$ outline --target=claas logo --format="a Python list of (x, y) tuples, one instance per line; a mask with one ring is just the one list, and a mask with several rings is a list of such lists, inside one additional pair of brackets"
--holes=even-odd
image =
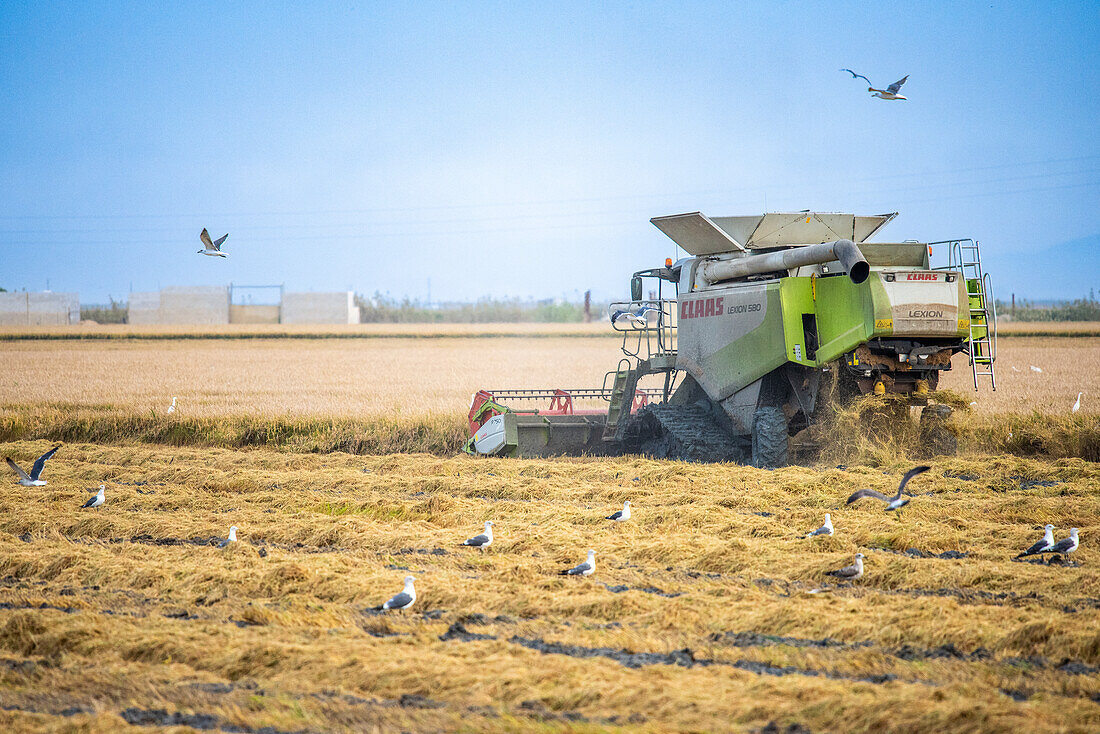
[(938, 275), (934, 273), (909, 273), (906, 277), (906, 281), (934, 281), (938, 279)]
[(723, 297), (717, 297), (687, 301), (683, 301), (681, 304), (680, 319), (686, 319), (715, 316), (723, 314)]

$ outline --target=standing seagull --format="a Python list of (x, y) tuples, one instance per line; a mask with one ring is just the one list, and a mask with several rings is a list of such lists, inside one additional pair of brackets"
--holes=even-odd
[(1043, 551), (1045, 553), (1056, 553), (1064, 555), (1076, 551), (1079, 545), (1078, 532), (1078, 528), (1071, 528), (1070, 537), (1062, 540)]
[(228, 233), (219, 239), (212, 241), (206, 228), (204, 228), (200, 234), (200, 239), (204, 245), (205, 249), (197, 251), (200, 254), (225, 258), (227, 255), (221, 252), (221, 245), (228, 238)]
[(830, 513), (825, 513), (825, 521), (822, 526), (809, 533), (804, 537), (808, 538), (823, 535), (828, 535), (830, 536), (834, 534), (834, 528), (832, 523)]
[(174, 396), (172, 399), (172, 402), (170, 406), (167, 410), (167, 414), (171, 414), (175, 412), (177, 403), (177, 397)]
[(101, 484), (95, 497), (89, 499), (82, 507), (81, 509), (101, 507), (105, 502), (105, 486)]
[(414, 586), (415, 577), (409, 575), (404, 578), (404, 587), (402, 591), (375, 609), (382, 610), (403, 610), (411, 606), (416, 601), (416, 592)]
[(486, 521), (484, 525), (484, 529), (483, 533), (475, 536), (464, 541), (461, 545), (482, 548), (482, 549), (492, 544), (493, 538), (492, 528), (494, 524), (492, 521)]
[(39, 457), (34, 463), (31, 471), (29, 475), (9, 457), (5, 459), (6, 463), (15, 471), (20, 478), (20, 484), (23, 486), (45, 486), (48, 481), (40, 479), (45, 462), (53, 456), (61, 446), (56, 446)]
[(887, 503), (885, 510), (890, 511), (903, 507), (911, 501), (907, 498), (903, 498), (903, 492), (906, 485), (912, 478), (920, 474), (929, 470), (930, 466), (919, 466), (910, 470), (905, 474), (900, 483), (896, 494), (892, 497), (888, 497), (872, 489), (860, 489), (853, 493), (847, 500), (848, 505), (863, 497), (872, 497), (883, 501)]
[(631, 502), (628, 500), (624, 502), (622, 510), (616, 511), (611, 515), (606, 517), (605, 519), (617, 522), (621, 522), (629, 520), (631, 515)]
[(1053, 535), (1054, 525), (1048, 523), (1045, 527), (1045, 532), (1043, 538), (1035, 543), (1027, 550), (1017, 555), (1016, 558), (1021, 558), (1027, 556), (1041, 553), (1046, 551), (1054, 545)]
[(233, 543), (237, 541), (236, 533), (238, 529), (237, 526), (231, 526), (229, 530), (229, 534), (227, 538), (221, 541), (218, 545), (219, 548), (223, 549), (228, 547), (231, 543)]
[[(898, 94), (902, 85), (908, 80), (908, 74), (901, 79), (888, 86), (886, 90), (877, 89), (870, 85), (868, 91), (874, 92), (873, 97), (877, 97), (886, 100), (907, 100), (907, 97)], [(849, 69), (843, 69), (840, 71), (845, 71), (851, 74), (853, 78), (861, 78), (868, 82), (869, 85), (873, 84), (868, 78)]]
[(826, 572), (826, 575), (832, 576), (847, 580), (852, 580), (859, 579), (863, 574), (863, 563), (864, 555), (861, 553), (857, 553), (853, 564), (840, 569)]
[(657, 306), (647, 305), (639, 308), (635, 311), (623, 310), (617, 310), (612, 314), (611, 320), (614, 325), (620, 318), (626, 317), (629, 322), (638, 327), (646, 327), (648, 324), (648, 312), (655, 312), (660, 313), (660, 309)]
[(1073, 413), (1079, 412), (1081, 405), (1081, 398), (1084, 392), (1079, 392), (1077, 399), (1073, 405), (1071, 411)]
[(587, 561), (579, 564), (571, 569), (560, 571), (560, 575), (589, 576), (594, 572), (595, 566), (594, 558), (596, 553), (594, 549), (589, 549), (587, 556)]

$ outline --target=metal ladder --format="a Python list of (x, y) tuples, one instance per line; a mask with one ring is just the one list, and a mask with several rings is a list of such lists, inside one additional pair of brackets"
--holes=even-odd
[(975, 391), (979, 386), (979, 377), (989, 377), (992, 390), (996, 390), (995, 370), (997, 325), (996, 306), (989, 275), (982, 270), (980, 243), (971, 239), (939, 241), (928, 246), (943, 244), (949, 245), (949, 264), (946, 269), (959, 271), (964, 279), (968, 296), (969, 322), (968, 350)]

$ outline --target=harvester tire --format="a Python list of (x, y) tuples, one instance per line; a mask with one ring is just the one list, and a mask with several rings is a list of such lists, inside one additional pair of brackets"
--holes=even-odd
[(788, 420), (782, 409), (778, 407), (760, 407), (755, 411), (752, 429), (752, 465), (759, 468), (778, 468), (788, 464)]

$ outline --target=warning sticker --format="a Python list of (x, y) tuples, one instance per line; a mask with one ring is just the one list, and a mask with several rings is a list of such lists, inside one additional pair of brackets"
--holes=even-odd
[(875, 322), (875, 329), (893, 329), (893, 319), (877, 319)]

